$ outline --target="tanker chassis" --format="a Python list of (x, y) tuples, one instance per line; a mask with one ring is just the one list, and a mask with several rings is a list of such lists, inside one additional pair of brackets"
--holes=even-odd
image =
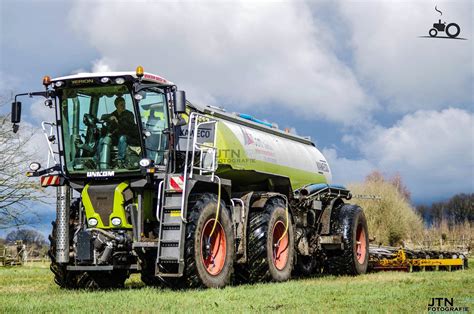
[(16, 95), (12, 108), (13, 132), (18, 131), (21, 109), (20, 96), (43, 96), (56, 117), (54, 121), (41, 123), (49, 148), (48, 164), (43, 170), (38, 162), (31, 163), (27, 176), (40, 178), (41, 186), (57, 188), (57, 215), (52, 227), (50, 252), (51, 267), (56, 283), (63, 288), (120, 288), (131, 273), (138, 272), (146, 285), (176, 287), (223, 287), (234, 282), (285, 281), (292, 277), (326, 272), (338, 275), (354, 275), (366, 273), (368, 263), (368, 232), (366, 219), (360, 206), (345, 203), (352, 195), (345, 187), (331, 184), (331, 170), (325, 158), (310, 140), (280, 130), (270, 124), (244, 114), (228, 113), (220, 108), (198, 106), (186, 101), (184, 91), (179, 91), (175, 84), (159, 76), (144, 72), (141, 66), (133, 72), (84, 73), (52, 79), (46, 75), (43, 80), (44, 91)]

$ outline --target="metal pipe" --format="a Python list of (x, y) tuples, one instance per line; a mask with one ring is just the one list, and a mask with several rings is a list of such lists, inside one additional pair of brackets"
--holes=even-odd
[(85, 230), (88, 231), (95, 231), (100, 233), (112, 240), (116, 240), (118, 242), (122, 242), (123, 240), (123, 238), (112, 233), (104, 230), (103, 229), (93, 228), (89, 228)]
[(58, 186), (57, 189), (57, 209), (56, 232), (56, 263), (69, 263), (69, 228), (70, 206), (70, 190), (69, 186)]

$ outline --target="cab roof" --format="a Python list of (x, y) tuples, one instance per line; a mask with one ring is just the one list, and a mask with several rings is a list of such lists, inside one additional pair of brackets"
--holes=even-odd
[[(51, 80), (52, 82), (57, 81), (64, 80), (79, 79), (86, 78), (105, 77), (114, 78), (119, 77), (130, 76), (134, 78), (137, 78), (136, 72), (130, 71), (125, 72), (102, 72), (86, 73), (82, 73), (54, 78)], [(172, 86), (176, 85), (173, 82), (169, 81), (164, 78), (154, 74), (146, 72), (145, 71), (142, 80), (148, 82), (161, 84), (167, 86)]]

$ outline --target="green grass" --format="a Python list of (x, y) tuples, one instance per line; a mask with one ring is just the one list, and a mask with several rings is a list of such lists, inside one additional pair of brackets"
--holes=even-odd
[(138, 276), (134, 275), (127, 281), (125, 289), (109, 291), (74, 291), (62, 290), (53, 283), (52, 275), (46, 265), (5, 268), (0, 267), (0, 313), (82, 312), (107, 312), (116, 311), (120, 313), (133, 312), (145, 313), (168, 312), (266, 312), (274, 311), (297, 312), (426, 312), (428, 302), (434, 297), (454, 298), (454, 306), (467, 306), (474, 310), (474, 268), (463, 271), (413, 273), (391, 272), (369, 274), (357, 277), (325, 277), (295, 280), (283, 283), (270, 283), (229, 287), (220, 290), (216, 289), (177, 291), (144, 287), (141, 283)]

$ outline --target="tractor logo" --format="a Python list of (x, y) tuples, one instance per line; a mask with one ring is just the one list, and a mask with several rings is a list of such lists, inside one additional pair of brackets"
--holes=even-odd
[[(455, 23), (450, 23), (446, 24), (446, 22), (442, 22), (440, 18), (437, 23), (434, 23), (432, 28), (428, 30), (429, 36), (421, 36), (419, 37), (429, 38), (429, 37), (433, 38), (437, 37), (438, 38), (445, 38), (458, 39), (467, 40), (464, 38), (456, 38), (460, 35), (461, 29), (459, 25)], [(435, 11), (436, 11), (442, 16), (443, 13), (435, 5)], [(442, 36), (443, 31), (448, 36)]]
[(460, 28), (458, 24), (454, 23), (449, 23), (447, 26), (446, 23), (441, 23), (441, 19), (439, 19), (438, 23), (434, 23), (432, 28), (429, 31), (430, 38), (431, 37), (436, 37), (438, 34), (438, 32), (446, 32), (447, 36), (451, 38), (456, 38), (460, 33)]

